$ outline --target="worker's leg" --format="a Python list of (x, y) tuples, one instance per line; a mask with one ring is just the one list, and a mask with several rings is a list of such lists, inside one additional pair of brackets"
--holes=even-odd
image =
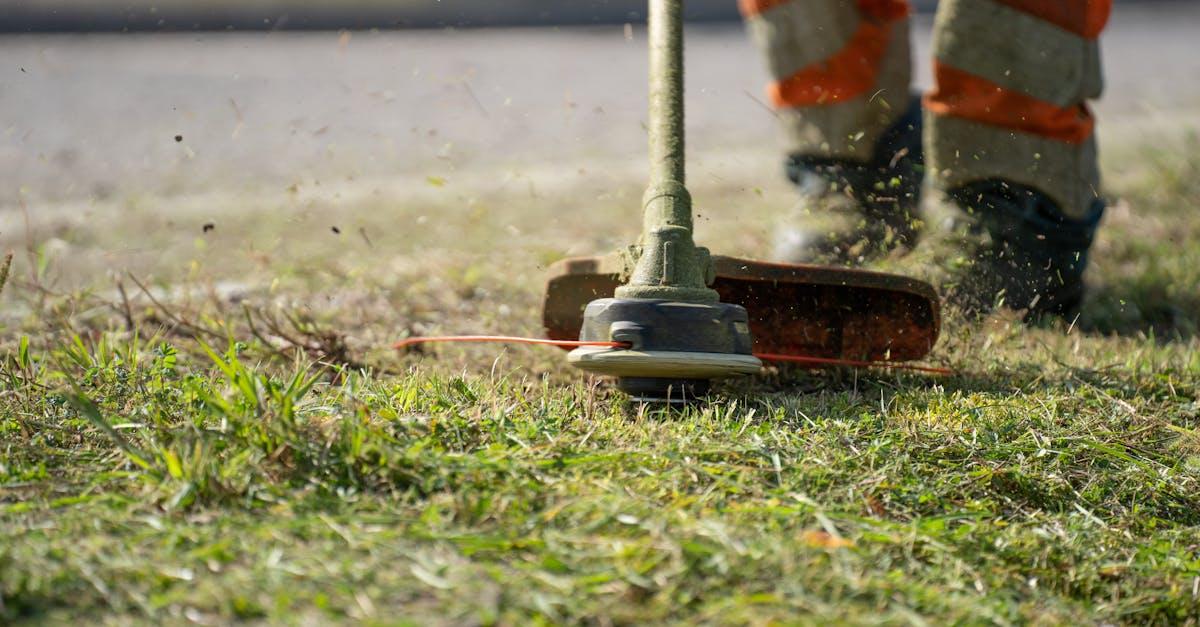
[(911, 234), (907, 210), (914, 206), (920, 177), (912, 167), (920, 162), (920, 118), (909, 93), (910, 61), (907, 0), (740, 0), (740, 6), (753, 38), (765, 54), (772, 81), (767, 91), (783, 122), (790, 148), (789, 175), (798, 183), (802, 196), (802, 211), (786, 234), (782, 255), (795, 260), (831, 260), (852, 262), (870, 255), (864, 249), (899, 243)]
[(910, 63), (907, 1), (825, 0), (741, 0), (740, 5), (753, 39), (765, 54), (772, 80), (767, 92), (785, 124), (792, 154), (864, 161), (871, 160), (874, 147), (884, 131), (904, 113), (909, 103)]
[[(1102, 212), (1093, 118), (1085, 102), (1101, 95), (1102, 79), (1097, 37), (1108, 19), (1112, 0), (942, 0), (937, 13), (934, 40), (935, 89), (925, 98), (927, 154), (933, 185), (956, 201), (991, 240), (980, 274), (1008, 273), (1013, 276), (989, 287), (1007, 290), (1008, 304), (1018, 308), (1071, 308), (1082, 292), (1082, 274), (1094, 231)], [(1031, 277), (1025, 284), (1014, 283), (1012, 277)], [(996, 294), (978, 294), (986, 300)]]

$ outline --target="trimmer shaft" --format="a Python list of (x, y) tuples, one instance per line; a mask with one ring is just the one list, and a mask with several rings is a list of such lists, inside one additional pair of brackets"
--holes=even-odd
[(569, 362), (582, 369), (619, 378), (619, 386), (637, 399), (657, 401), (688, 401), (707, 391), (708, 380), (757, 372), (762, 365), (751, 353), (752, 343), (746, 310), (738, 305), (720, 303), (718, 294), (707, 286), (715, 278), (709, 251), (694, 244), (691, 198), (685, 187), (684, 150), (683, 56), (682, 0), (650, 0), (649, 23), (650, 59), (650, 104), (649, 125), (650, 183), (644, 198), (644, 217), (641, 241), (629, 250), (628, 282), (617, 289), (615, 299), (600, 299), (586, 306), (580, 339), (630, 342), (630, 349), (582, 348), (571, 352)]

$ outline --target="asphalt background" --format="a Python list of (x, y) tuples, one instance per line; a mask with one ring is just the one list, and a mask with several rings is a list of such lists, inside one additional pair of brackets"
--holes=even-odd
[[(223, 0), (8, 0), (10, 6), (0, 13), (0, 31), (27, 32), (31, 31), (96, 30), (273, 30), (416, 27), (476, 27), (524, 25), (553, 26), (571, 24), (596, 24), (644, 21), (647, 0)], [(735, 0), (687, 0), (684, 6), (687, 19), (706, 21), (733, 21), (739, 19)], [(937, 0), (911, 0), (917, 10), (931, 10)], [(1120, 2), (1135, 2), (1140, 0), (1116, 0)]]
[[(169, 197), (221, 190), (231, 193), (337, 182), (507, 177), (534, 170), (634, 182), (641, 174), (644, 149), (646, 41), (641, 27), (616, 24), (584, 27), (313, 32), (196, 32), (165, 34), (12, 34), (0, 36), (0, 210), (68, 202), (94, 202), (140, 194)], [(1097, 106), (1103, 141), (1155, 133), (1195, 132), (1200, 126), (1200, 2), (1119, 5), (1103, 41), (1109, 88)], [(779, 147), (772, 115), (761, 102), (765, 73), (740, 24), (697, 24), (688, 29), (689, 151), (692, 176), (752, 175), (765, 182), (778, 180)], [(928, 85), (929, 15), (919, 15), (914, 30), (920, 86)]]

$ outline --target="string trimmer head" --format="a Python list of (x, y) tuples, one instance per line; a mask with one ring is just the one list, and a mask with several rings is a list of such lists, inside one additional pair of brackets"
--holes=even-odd
[[(715, 274), (712, 286), (723, 302), (739, 304), (746, 309), (753, 353), (827, 359), (878, 362), (900, 362), (920, 360), (928, 354), (937, 342), (940, 329), (940, 306), (935, 290), (928, 284), (908, 277), (846, 268), (769, 263), (715, 255), (713, 262)], [(547, 337), (556, 340), (580, 339), (587, 306), (594, 301), (610, 298), (621, 284), (623, 265), (619, 255), (565, 259), (551, 266), (543, 307), (543, 321)]]

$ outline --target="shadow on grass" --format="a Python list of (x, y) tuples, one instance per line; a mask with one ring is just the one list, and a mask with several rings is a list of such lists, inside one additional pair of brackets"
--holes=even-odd
[[(966, 372), (943, 377), (877, 371), (781, 372), (731, 387), (743, 406), (759, 410), (758, 419), (779, 428), (811, 433), (827, 430), (853, 433), (853, 442), (896, 442), (895, 453), (962, 473), (969, 463), (988, 461), (987, 481), (977, 485), (976, 496), (1009, 504), (1012, 511), (1069, 512), (1081, 502), (1105, 507), (1108, 517), (1136, 508), (1152, 519), (1187, 526), (1200, 524), (1200, 501), (1176, 479), (1189, 476), (1186, 458), (1191, 430), (1184, 404), (1196, 398), (1190, 382), (1172, 385), (1170, 377), (1144, 376), (1124, 368), (1057, 367), (1051, 372), (1038, 362), (1026, 361), (983, 372)], [(1070, 490), (1053, 475), (1059, 462), (1079, 470)], [(1032, 461), (1046, 455), (1047, 441), (1055, 451), (1054, 462)], [(971, 435), (956, 442), (946, 436), (958, 432)], [(1139, 477), (1143, 482), (1133, 489), (1130, 477)]]
[(980, 370), (960, 369), (952, 375), (925, 374), (903, 371), (836, 369), (817, 371), (786, 367), (757, 377), (722, 383), (718, 389), (731, 396), (741, 398), (750, 405), (761, 404), (768, 406), (781, 397), (800, 396), (822, 393), (849, 394), (887, 405), (897, 395), (931, 393), (931, 397), (943, 397), (957, 393), (1004, 396), (1015, 394), (1030, 395), (1059, 394), (1064, 390), (1092, 387), (1104, 390), (1106, 394), (1126, 400), (1158, 391), (1156, 384), (1126, 370), (1107, 368), (1061, 367), (1050, 375), (1045, 364), (1028, 361), (1005, 365), (1002, 369)]
[[(1031, 365), (1016, 372), (1006, 372), (1002, 374), (979, 374), (963, 371), (950, 375), (923, 374), (904, 371), (840, 369), (810, 370), (786, 366), (751, 379), (736, 380), (721, 384), (724, 392), (741, 397), (752, 403), (757, 399), (765, 399), (769, 404), (771, 397), (814, 394), (823, 392), (856, 394), (887, 403), (895, 394), (918, 391), (1006, 393), (1018, 390), (1030, 391), (1029, 382), (1039, 380), (1040, 371)], [(1039, 385), (1049, 388), (1062, 384), (1043, 380)]]

